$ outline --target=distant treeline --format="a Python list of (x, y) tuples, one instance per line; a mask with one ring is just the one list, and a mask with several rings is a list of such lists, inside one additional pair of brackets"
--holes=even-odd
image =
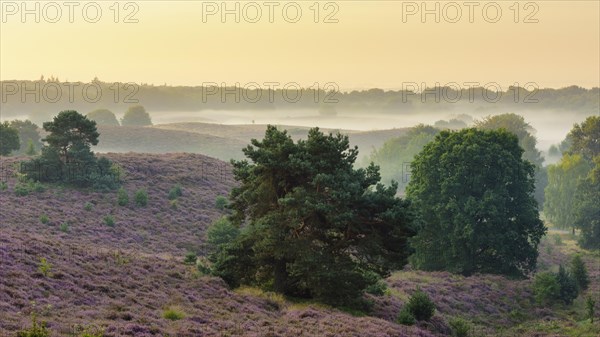
[(499, 86), (492, 84), (483, 84), (479, 87), (459, 86), (440, 86), (425, 88), (416, 83), (403, 83), (404, 90), (390, 90), (374, 89), (358, 91), (341, 92), (335, 83), (316, 84), (306, 89), (294, 83), (242, 83), (238, 84), (206, 83), (202, 86), (160, 86), (130, 83), (108, 83), (95, 79), (89, 83), (77, 82), (62, 82), (55, 78), (43, 79), (35, 81), (0, 81), (0, 93), (3, 118), (26, 114), (32, 117), (41, 117), (45, 114), (53, 114), (58, 110), (72, 109), (85, 113), (100, 107), (117, 111), (124, 111), (131, 105), (140, 104), (150, 111), (196, 111), (209, 109), (220, 110), (315, 109), (324, 114), (332, 115), (339, 111), (409, 113), (443, 111), (460, 108), (488, 112), (514, 110), (561, 110), (587, 115), (600, 111), (600, 88), (587, 89), (575, 86), (558, 89), (537, 89), (534, 84), (510, 87), (505, 91), (497, 91)]

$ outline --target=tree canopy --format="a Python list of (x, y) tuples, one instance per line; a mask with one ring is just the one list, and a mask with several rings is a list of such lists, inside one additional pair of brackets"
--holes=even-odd
[(0, 123), (0, 156), (6, 156), (10, 155), (12, 151), (18, 150), (20, 147), (19, 135), (17, 129), (11, 127), (7, 121)]
[(14, 120), (10, 122), (10, 126), (18, 131), (19, 135), (20, 143), (20, 148), (18, 153), (25, 154), (31, 147), (35, 153), (40, 150), (43, 144), (41, 143), (40, 138), (41, 138), (38, 131), (39, 126), (29, 120)]
[(129, 107), (121, 121), (121, 125), (126, 126), (147, 126), (152, 125), (152, 122), (150, 116), (146, 111), (144, 107), (139, 105)]
[(400, 191), (403, 192), (409, 179), (410, 171), (410, 164), (417, 153), (419, 153), (426, 144), (433, 140), (440, 130), (431, 126), (421, 124), (409, 129), (406, 134), (386, 141), (382, 147), (371, 154), (369, 160), (379, 166), (381, 171), (382, 181), (386, 183), (390, 183), (394, 181), (398, 182)]
[(50, 122), (43, 123), (43, 127), (49, 134), (43, 141), (47, 142), (49, 146), (58, 151), (64, 163), (68, 163), (70, 159), (70, 154), (69, 150), (75, 146), (84, 147), (90, 147), (90, 145), (97, 145), (99, 134), (96, 128), (96, 123), (75, 111), (71, 110), (62, 111)]
[(407, 188), (407, 197), (413, 204), (420, 218), (416, 236), (410, 240), (415, 252), (410, 261), (415, 267), (427, 270), (444, 270), (469, 275), (477, 272), (513, 275), (523, 275), (536, 268), (537, 246), (546, 229), (538, 215), (537, 205), (532, 195), (534, 188), (534, 165), (522, 159), (523, 149), (519, 146), (517, 137), (505, 130), (490, 130), (464, 129), (456, 132), (443, 131), (416, 156), (412, 164), (411, 179)]
[(86, 117), (91, 120), (95, 121), (97, 125), (120, 126), (119, 122), (113, 112), (107, 109), (97, 109), (87, 114)]
[(358, 299), (366, 287), (374, 284), (393, 269), (403, 267), (408, 255), (407, 238), (413, 234), (410, 228), (411, 219), (406, 202), (395, 197), (397, 185), (386, 187), (378, 183), (380, 179), (378, 168), (372, 165), (365, 169), (353, 169), (358, 153), (357, 148), (349, 148), (348, 136), (324, 134), (317, 128), (310, 130), (308, 138), (295, 143), (285, 131), (269, 126), (262, 141), (254, 139), (243, 151), (249, 160), (233, 161), (234, 175), (240, 186), (233, 189), (230, 196), (232, 213), (229, 219), (241, 231), (232, 241), (221, 245), (214, 261), (215, 272), (233, 286), (244, 284), (256, 285), (289, 295), (314, 298), (332, 304), (350, 304)]

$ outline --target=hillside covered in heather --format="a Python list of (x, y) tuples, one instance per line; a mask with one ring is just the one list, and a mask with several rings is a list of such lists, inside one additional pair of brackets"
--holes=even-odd
[[(13, 336), (15, 331), (31, 326), (31, 312), (47, 324), (54, 337), (67, 335), (84, 330), (104, 331), (104, 336), (409, 336), (452, 335), (451, 321), (459, 317), (470, 321), (472, 336), (594, 336), (599, 329), (579, 326), (577, 322), (583, 315), (583, 295), (570, 307), (536, 305), (531, 290), (531, 280), (516, 280), (490, 275), (458, 276), (446, 272), (398, 271), (386, 280), (389, 289), (382, 296), (366, 295), (373, 304), (370, 312), (344, 311), (309, 301), (296, 300), (246, 287), (231, 290), (221, 279), (201, 274), (195, 266), (184, 263), (186, 253), (192, 251), (202, 256), (206, 249), (206, 228), (224, 213), (215, 206), (215, 198), (227, 195), (235, 184), (229, 164), (197, 154), (107, 154), (124, 172), (123, 187), (131, 195), (128, 205), (118, 206), (116, 192), (99, 192), (46, 185), (23, 196), (15, 195), (17, 178), (11, 174), (20, 157), (3, 158), (2, 167), (7, 184), (0, 194), (0, 336)], [(552, 232), (542, 240), (538, 267), (542, 270), (556, 270), (558, 264), (566, 264), (573, 254), (580, 251), (568, 233)], [(437, 306), (431, 321), (408, 326), (395, 323), (398, 312), (418, 286), (429, 295)], [(584, 260), (590, 273), (591, 285), (585, 294), (598, 294), (600, 281), (599, 256), (584, 252)], [(135, 205), (133, 194), (141, 188), (148, 192), (147, 206)], [(168, 199), (169, 191), (177, 184), (182, 185), (182, 195), (173, 201)], [(108, 216), (114, 220), (111, 225), (106, 220)], [(176, 313), (174, 320), (168, 312)]]

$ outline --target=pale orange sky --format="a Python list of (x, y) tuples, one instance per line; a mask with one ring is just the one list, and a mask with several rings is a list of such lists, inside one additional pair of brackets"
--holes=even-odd
[[(491, 2), (483, 1), (474, 9), (473, 23), (469, 23), (469, 8), (456, 1), (463, 11), (458, 23), (449, 23), (443, 15), (445, 2), (440, 2), (440, 23), (434, 23), (434, 15), (427, 15), (425, 23), (421, 22), (420, 11), (403, 22), (403, 10), (410, 2), (392, 1), (333, 1), (339, 10), (333, 17), (339, 23), (321, 23), (335, 7), (324, 8), (326, 2), (320, 2), (319, 23), (314, 23), (314, 1), (295, 1), (303, 12), (297, 23), (286, 23), (281, 10), (287, 2), (281, 2), (274, 8), (273, 23), (269, 23), (268, 10), (263, 1), (256, 1), (264, 13), (258, 23), (236, 22), (231, 14), (223, 24), (218, 13), (203, 20), (203, 6), (201, 1), (133, 1), (139, 10), (133, 17), (139, 23), (123, 23), (124, 17), (136, 7), (125, 9), (122, 1), (117, 24), (113, 22), (116, 13), (109, 8), (115, 1), (97, 2), (102, 10), (102, 16), (97, 23), (86, 23), (82, 14), (82, 4), (74, 8), (73, 23), (69, 22), (69, 8), (61, 5), (62, 16), (57, 23), (45, 22), (55, 16), (53, 7), (47, 7), (47, 17), (43, 12), (44, 2), (40, 2), (40, 24), (31, 13), (22, 21), (20, 7), (14, 15), (12, 4), (20, 5), (21, 1), (2, 1), (2, 16), (0, 26), (0, 79), (38, 79), (41, 74), (58, 76), (60, 80), (88, 81), (97, 76), (100, 80), (179, 85), (199, 85), (205, 82), (234, 83), (295, 82), (308, 86), (314, 83), (336, 82), (342, 90), (356, 88), (400, 88), (403, 82), (424, 82), (429, 86), (451, 82), (495, 82), (504, 86), (534, 82), (540, 87), (561, 87), (574, 84), (586, 87), (600, 86), (600, 7), (598, 1), (521, 1), (517, 24), (512, 1), (496, 1), (503, 12), (497, 23), (487, 23), (484, 18), (493, 19), (496, 10), (489, 6), (487, 18), (482, 15), (482, 7)], [(537, 8), (536, 23), (524, 23), (525, 18)], [(294, 11), (290, 4), (287, 18), (293, 18)], [(455, 16), (454, 8), (447, 7), (449, 16)], [(246, 2), (239, 2), (242, 14)], [(252, 7), (247, 7), (249, 15), (253, 17)], [(87, 19), (95, 16), (91, 8)], [(535, 4), (524, 9), (527, 2)], [(436, 3), (429, 1), (430, 9)]]

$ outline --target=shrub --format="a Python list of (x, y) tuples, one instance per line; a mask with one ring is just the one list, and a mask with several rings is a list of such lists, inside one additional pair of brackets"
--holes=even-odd
[(68, 233), (69, 231), (69, 225), (66, 223), (61, 223), (60, 228), (61, 231), (65, 233)]
[(406, 306), (407, 308), (418, 321), (428, 321), (433, 316), (435, 309), (435, 304), (431, 300), (428, 295), (419, 288), (417, 288), (416, 292), (411, 296)]
[(37, 323), (37, 319), (35, 314), (32, 314), (32, 326), (31, 328), (22, 330), (17, 332), (17, 337), (48, 337), (50, 336), (50, 332), (47, 328), (46, 326), (46, 322), (42, 322), (39, 324)]
[(372, 272), (367, 272), (368, 278), (368, 282), (371, 284), (365, 288), (365, 292), (376, 296), (380, 296), (384, 295), (387, 289), (387, 285), (376, 273)]
[(0, 181), (0, 191), (3, 191), (7, 189), (8, 187), (7, 183), (3, 181)]
[(533, 290), (534, 296), (537, 302), (541, 304), (546, 304), (550, 303), (560, 296), (560, 286), (554, 273), (549, 272), (545, 272), (536, 274), (533, 284)]
[(184, 263), (186, 264), (190, 264), (191, 265), (196, 264), (197, 257), (196, 253), (192, 252), (188, 252), (185, 257), (184, 259)]
[(171, 209), (178, 209), (178, 203), (176, 199), (174, 200), (170, 200), (169, 203)]
[(17, 196), (27, 196), (30, 192), (30, 190), (26, 184), (22, 183), (17, 183), (14, 188), (14, 191)]
[(571, 273), (577, 284), (580, 289), (584, 290), (588, 288), (590, 282), (587, 269), (580, 255), (575, 255), (571, 262)]
[(560, 287), (559, 293), (559, 297), (565, 304), (570, 305), (573, 301), (578, 295), (579, 291), (576, 280), (572, 276), (571, 274), (564, 269), (562, 265), (560, 265), (558, 274), (556, 275), (556, 279)]
[(103, 218), (105, 224), (110, 227), (114, 227), (115, 223), (115, 220), (113, 216), (112, 215), (108, 215)]
[(226, 197), (222, 196), (217, 196), (215, 200), (215, 207), (220, 210), (224, 210), (228, 205), (228, 201)]
[(52, 265), (45, 259), (47, 258), (42, 258), (41, 257), (40, 262), (38, 265), (38, 270), (43, 276), (47, 277), (51, 275), (51, 273)]
[(49, 222), (49, 218), (46, 214), (42, 214), (39, 219), (42, 224), (47, 224)]
[(146, 190), (144, 189), (140, 189), (135, 192), (134, 200), (135, 198), (135, 203), (139, 206), (146, 206), (148, 202), (148, 195)]
[(182, 186), (179, 184), (177, 184), (171, 188), (169, 192), (168, 199), (170, 200), (174, 200), (181, 196), (182, 196), (183, 192), (182, 191)]
[(592, 324), (594, 323), (595, 305), (595, 300), (593, 300), (591, 296), (588, 296), (586, 300), (586, 308), (587, 316), (590, 320)]
[(450, 327), (451, 325), (452, 331), (452, 336), (457, 337), (465, 337), (469, 336), (469, 332), (471, 329), (470, 323), (461, 318), (452, 318), (449, 322)]
[(125, 206), (128, 204), (129, 200), (129, 196), (127, 192), (124, 188), (121, 187), (117, 192), (117, 202), (119, 206)]
[(406, 325), (414, 325), (416, 322), (414, 315), (407, 309), (406, 305), (400, 312), (398, 316), (397, 321), (399, 324)]
[(210, 261), (205, 257), (202, 256), (197, 258), (196, 262), (196, 266), (199, 272), (205, 275), (210, 275), (212, 274), (212, 270)]
[(185, 315), (182, 311), (177, 309), (178, 308), (169, 308), (164, 311), (163, 316), (165, 319), (174, 320), (179, 320), (185, 317)]
[(91, 211), (93, 207), (93, 204), (89, 202), (86, 202), (84, 206), (84, 209), (87, 211)]
[(562, 239), (560, 235), (556, 234), (555, 236), (554, 234), (554, 241), (555, 245), (562, 245), (563, 243)]

